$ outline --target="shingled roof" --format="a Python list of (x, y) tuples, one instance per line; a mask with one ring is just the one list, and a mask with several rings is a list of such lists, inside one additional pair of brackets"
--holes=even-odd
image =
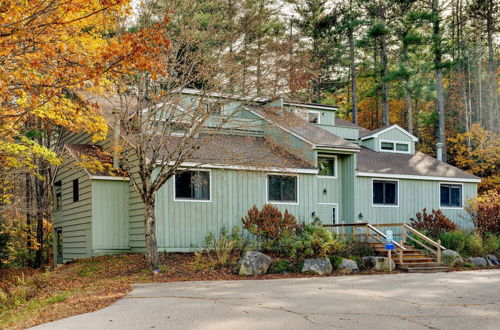
[[(288, 169), (302, 169), (315, 170), (316, 168), (306, 160), (295, 154), (289, 152), (280, 146), (262, 137), (248, 136), (225, 134), (216, 134), (212, 135), (202, 135), (199, 137), (200, 141), (194, 141), (193, 145), (197, 147), (195, 152), (185, 161), (200, 164), (247, 167), (267, 169), (271, 168)], [(172, 136), (167, 141), (163, 141), (162, 151), (159, 152), (160, 158), (162, 154), (167, 155), (171, 154), (178, 144), (186, 141), (181, 137)]]
[(80, 164), (83, 167), (92, 175), (105, 176), (115, 176), (128, 177), (128, 174), (124, 170), (113, 168), (113, 156), (100, 146), (96, 145), (80, 144), (65, 144), (65, 148), (69, 151), (70, 155), (76, 159)]
[(471, 179), (475, 180), (480, 178), (473, 175), (446, 163), (440, 161), (421, 152), (414, 154), (404, 154), (376, 152), (363, 147), (357, 158), (357, 171), (361, 172), (377, 174), (389, 174), (410, 175), (436, 177), (467, 179)]
[(265, 107), (247, 106), (249, 110), (269, 121), (288, 130), (314, 145), (316, 147), (320, 147), (346, 149), (354, 151), (358, 151), (361, 147), (344, 139), (336, 135), (322, 129), (318, 126), (310, 123), (302, 118), (289, 111), (284, 111), (280, 114), (272, 110)]

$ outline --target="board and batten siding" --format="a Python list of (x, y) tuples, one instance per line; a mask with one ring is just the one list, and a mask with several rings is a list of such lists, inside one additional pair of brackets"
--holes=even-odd
[(104, 254), (123, 251), (129, 249), (129, 230), (128, 232), (129, 223), (128, 214), (129, 210), (128, 205), (129, 185), (129, 181), (98, 179), (100, 180), (92, 179), (92, 219), (93, 241), (93, 254)]
[[(466, 212), (463, 208), (442, 208), (440, 205), (440, 181), (428, 180), (393, 179), (372, 177), (361, 177), (357, 176), (357, 192), (355, 200), (355, 211), (356, 217), (361, 213), (363, 216), (363, 220), (374, 224), (387, 223), (394, 223), (409, 222), (409, 218), (415, 218), (416, 213), (422, 211), (425, 207), (429, 213), (434, 209), (440, 209), (449, 218), (460, 227), (467, 228), (472, 225)], [(398, 180), (398, 206), (372, 206), (373, 190), (372, 179), (383, 180)], [(476, 197), (477, 193), (477, 184), (473, 183), (459, 183), (463, 185), (463, 203), (466, 203), (468, 199)]]
[(413, 155), (415, 152), (415, 142), (406, 134), (396, 128), (393, 128), (385, 132), (381, 133), (376, 137), (371, 138), (361, 141), (362, 145), (368, 148), (378, 152), (384, 152), (380, 148), (380, 141), (386, 141), (405, 142), (410, 144), (410, 151)]

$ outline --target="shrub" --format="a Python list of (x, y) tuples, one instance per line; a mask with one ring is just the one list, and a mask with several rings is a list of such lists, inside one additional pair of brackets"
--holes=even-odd
[(483, 241), (480, 235), (476, 234), (471, 231), (455, 230), (456, 231), (444, 232), (439, 236), (441, 243), (445, 248), (453, 250), (457, 252), (463, 256), (482, 256), (484, 253), (483, 245)]
[(217, 238), (212, 231), (205, 238), (205, 248), (208, 256), (217, 267), (222, 267), (230, 265), (234, 263), (236, 258), (238, 258), (242, 251), (250, 244), (249, 240), (244, 238), (239, 227), (234, 227), (229, 235), (226, 228), (222, 227)]
[(485, 254), (489, 254), (500, 255), (500, 234), (487, 233), (483, 235), (483, 253)]
[(333, 270), (338, 270), (338, 269), (342, 262), (343, 258), (340, 256), (336, 255), (332, 255), (330, 256), (329, 257), (330, 261), (332, 265)]
[(428, 214), (426, 209), (424, 208), (422, 212), (417, 212), (416, 219), (412, 218), (410, 219), (412, 227), (418, 230), (423, 232), (427, 235), (433, 238), (437, 238), (443, 232), (451, 231), (456, 230), (456, 225), (449, 219), (439, 210), (432, 210), (431, 214)]
[(304, 226), (295, 233), (291, 232), (284, 235), (277, 245), (277, 252), (293, 259), (318, 258), (325, 258), (329, 255), (342, 251), (345, 247), (344, 243), (334, 237), (331, 231), (327, 230), (319, 224), (309, 224)]
[(482, 234), (488, 232), (497, 234), (500, 233), (500, 192), (495, 190), (490, 190), (482, 195), (468, 201), (466, 208), (466, 210), (469, 214), (477, 231)]
[(243, 228), (247, 229), (249, 232), (264, 240), (279, 240), (285, 235), (294, 232), (298, 227), (295, 217), (286, 210), (283, 215), (278, 208), (267, 203), (260, 211), (255, 205), (248, 211), (246, 216), (242, 218)]
[(279, 259), (278, 259), (271, 265), (271, 269), (270, 272), (273, 273), (280, 273), (293, 272), (294, 270), (294, 268), (289, 260)]
[(342, 254), (342, 256), (347, 257), (351, 255), (354, 256), (364, 257), (368, 256), (372, 256), (376, 255), (375, 251), (371, 245), (366, 243), (360, 242), (353, 242), (349, 244), (348, 244), (345, 250)]

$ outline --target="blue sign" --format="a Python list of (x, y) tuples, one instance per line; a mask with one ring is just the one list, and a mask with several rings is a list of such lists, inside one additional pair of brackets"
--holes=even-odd
[(394, 250), (395, 248), (395, 247), (394, 243), (386, 243), (385, 245), (385, 249), (388, 250)]

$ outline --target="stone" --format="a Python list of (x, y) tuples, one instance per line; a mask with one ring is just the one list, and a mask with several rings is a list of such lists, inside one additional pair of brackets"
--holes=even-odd
[(495, 255), (489, 254), (491, 255), (487, 255), (486, 258), (487, 261), (490, 266), (495, 266), (500, 265), (500, 261), (498, 259)]
[(479, 257), (471, 257), (466, 260), (466, 262), (473, 264), (474, 266), (481, 267), (487, 267), (488, 264), (485, 258)]
[(302, 269), (302, 273), (308, 273), (320, 275), (331, 274), (333, 269), (331, 263), (329, 259), (305, 259), (304, 264)]
[(248, 251), (243, 254), (238, 263), (239, 265), (239, 275), (261, 275), (266, 274), (268, 269), (271, 264), (272, 260), (269, 256), (257, 251)]
[(354, 260), (348, 259), (343, 259), (341, 263), (338, 268), (339, 269), (341, 273), (352, 273), (359, 272), (359, 269), (357, 264)]
[(454, 267), (463, 265), (463, 260), (459, 253), (455, 251), (447, 249), (442, 252), (442, 263), (446, 266)]
[[(379, 271), (384, 271), (389, 270), (389, 257), (369, 256), (367, 257), (363, 257), (363, 264), (365, 265), (366, 269), (371, 269)], [(396, 266), (395, 261), (391, 259), (392, 270), (396, 270)]]

